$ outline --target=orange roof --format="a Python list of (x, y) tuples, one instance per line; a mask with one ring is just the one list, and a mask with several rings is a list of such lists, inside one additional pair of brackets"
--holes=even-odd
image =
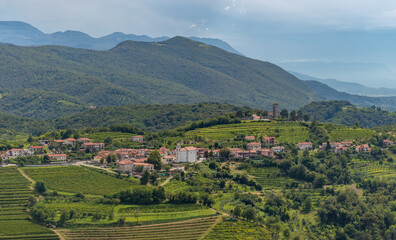
[(24, 151), (24, 149), (18, 149), (15, 148), (11, 149), (11, 151)]
[(65, 141), (63, 140), (54, 140), (54, 142), (63, 143)]
[(90, 145), (88, 146), (97, 145), (104, 145), (104, 143), (85, 143), (82, 145)]
[(312, 145), (312, 142), (299, 142), (301, 143), (297, 143), (300, 145)]
[(153, 166), (153, 164), (147, 163), (132, 163), (135, 165), (148, 166)]
[(64, 140), (68, 141), (76, 141), (76, 139), (72, 138), (68, 138)]
[(256, 142), (252, 142), (250, 143), (246, 144), (248, 145), (262, 145), (260, 143)]
[(119, 165), (126, 165), (133, 164), (133, 162), (129, 160), (124, 160), (117, 163)]
[(139, 135), (135, 136), (132, 137), (134, 138), (143, 138), (143, 136)]
[(184, 149), (187, 151), (193, 151), (198, 150), (194, 147), (190, 146), (191, 147), (185, 147)]
[(30, 146), (30, 148), (38, 149), (43, 148), (42, 146)]
[(90, 139), (88, 138), (79, 138), (79, 140), (86, 141), (90, 141)]

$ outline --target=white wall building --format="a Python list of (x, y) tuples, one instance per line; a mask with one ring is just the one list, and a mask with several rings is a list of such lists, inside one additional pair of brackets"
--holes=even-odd
[(194, 147), (189, 147), (181, 148), (179, 142), (176, 149), (176, 162), (196, 162), (198, 153), (198, 149), (197, 149)]

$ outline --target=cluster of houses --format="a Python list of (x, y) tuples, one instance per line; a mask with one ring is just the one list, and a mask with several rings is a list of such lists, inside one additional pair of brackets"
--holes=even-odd
[[(21, 157), (28, 156), (37, 155), (41, 155), (45, 153), (44, 147), (42, 146), (31, 146), (27, 149), (19, 148), (13, 148), (7, 151), (0, 154), (1, 157), (5, 160), (7, 160), (11, 158)], [(48, 154), (49, 159), (53, 161), (63, 161), (67, 160), (67, 155), (65, 154), (50, 154), (52, 153)]]

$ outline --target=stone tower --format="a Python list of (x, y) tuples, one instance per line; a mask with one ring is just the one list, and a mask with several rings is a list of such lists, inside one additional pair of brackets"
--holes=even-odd
[(280, 117), (278, 109), (278, 103), (274, 103), (273, 106), (273, 117), (275, 118), (279, 118)]

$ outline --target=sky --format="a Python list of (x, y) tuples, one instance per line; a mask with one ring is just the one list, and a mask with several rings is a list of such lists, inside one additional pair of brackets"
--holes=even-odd
[[(390, 69), (387, 76), (396, 71), (395, 47), (396, 41), (396, 1), (379, 0), (229, 0), (87, 0), (0, 0), (0, 20), (6, 21), (15, 20), (27, 22), (46, 33), (69, 30), (79, 30), (97, 38), (117, 31), (154, 37), (165, 36), (173, 37), (178, 35), (219, 38), (227, 42), (236, 49), (249, 57), (285, 65), (293, 63), (299, 71), (298, 65), (309, 62), (320, 62), (325, 66), (328, 62), (363, 63), (380, 64)], [(352, 75), (350, 81), (362, 81), (367, 85), (378, 85), (369, 79), (363, 80), (355, 79)], [(384, 80), (383, 85), (396, 88), (395, 80)], [(328, 72), (321, 76), (321, 72), (311, 71), (318, 77), (327, 77)]]

